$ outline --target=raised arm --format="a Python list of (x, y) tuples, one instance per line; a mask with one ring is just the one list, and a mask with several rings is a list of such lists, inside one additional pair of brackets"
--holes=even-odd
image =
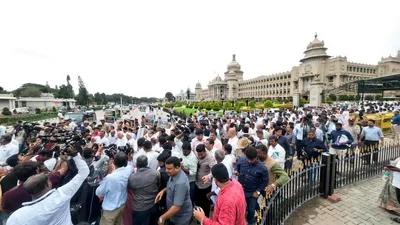
[(66, 184), (57, 189), (59, 190), (58, 191), (70, 198), (74, 197), (73, 196), (78, 190), (89, 174), (89, 169), (86, 163), (82, 158), (80, 154), (78, 152), (78, 155), (72, 158), (75, 162), (78, 172), (72, 180)]

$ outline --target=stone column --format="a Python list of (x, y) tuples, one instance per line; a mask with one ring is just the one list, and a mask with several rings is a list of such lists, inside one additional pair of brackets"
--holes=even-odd
[(317, 74), (314, 81), (310, 85), (310, 106), (321, 106), (322, 101), (322, 97), (321, 93), (322, 93), (324, 88), (324, 84), (319, 78)]

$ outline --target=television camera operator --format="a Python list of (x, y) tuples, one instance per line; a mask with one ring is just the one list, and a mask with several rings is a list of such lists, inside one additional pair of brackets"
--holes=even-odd
[(70, 201), (87, 177), (89, 173), (89, 169), (87, 165), (73, 145), (71, 145), (64, 151), (76, 164), (78, 172), (69, 182), (57, 189), (53, 189), (52, 185), (48, 178), (45, 174), (39, 174), (29, 177), (23, 185), (23, 189), (32, 196), (33, 201), (23, 203), (23, 207), (14, 212), (8, 219), (7, 224), (12, 225), (17, 224), (36, 225), (51, 224), (55, 225), (60, 224), (72, 224), (70, 209)]

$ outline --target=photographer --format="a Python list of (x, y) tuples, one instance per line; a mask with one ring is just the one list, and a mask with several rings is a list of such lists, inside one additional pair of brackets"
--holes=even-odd
[(68, 183), (57, 189), (52, 189), (52, 185), (48, 177), (44, 174), (38, 174), (30, 177), (22, 184), (23, 188), (28, 194), (32, 196), (33, 201), (23, 203), (23, 207), (14, 212), (10, 217), (6, 223), (11, 225), (18, 224), (42, 225), (45, 224), (59, 224), (61, 220), (65, 223), (72, 224), (70, 209), (70, 200), (78, 190), (83, 182), (84, 182), (89, 173), (89, 169), (85, 162), (72, 145), (67, 151), (69, 156), (73, 157), (73, 159), (77, 167), (78, 171), (77, 175)]
[(13, 155), (19, 153), (19, 147), (11, 142), (12, 142), (12, 138), (11, 134), (6, 134), (2, 136), (0, 140), (0, 163), (5, 163), (8, 158)]

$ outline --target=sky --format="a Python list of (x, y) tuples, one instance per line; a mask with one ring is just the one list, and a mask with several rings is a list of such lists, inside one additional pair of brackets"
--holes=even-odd
[(360, 1), (350, 0), (314, 1), (264, 1), (209, 0), (195, 1), (182, 0), (114, 1), (73, 1), (12, 0), (0, 2), (0, 86), (9, 91), (13, 90), (28, 82), (44, 84), (48, 82), (50, 86), (65, 84), (67, 73), (71, 76), (73, 86), (77, 92), (77, 76), (81, 76), (89, 92), (121, 93), (137, 97), (163, 97), (167, 91), (177, 94), (180, 90), (190, 88), (193, 92), (195, 85), (199, 80), (203, 88), (219, 73), (222, 77), (234, 53), (244, 72), (244, 79), (288, 71), (294, 66), (298, 65), (309, 42), (313, 40), (316, 31), (320, 40), (324, 40), (330, 56), (347, 56), (349, 61), (370, 64), (376, 64), (383, 56), (396, 55), (400, 47), (400, 0), (374, 1), (368, 0)]

